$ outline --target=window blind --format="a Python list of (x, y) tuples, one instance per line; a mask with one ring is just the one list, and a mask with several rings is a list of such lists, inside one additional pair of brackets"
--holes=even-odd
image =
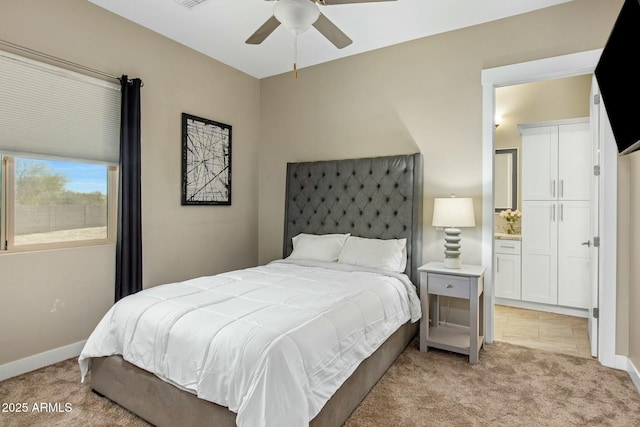
[(87, 160), (117, 164), (119, 159), (120, 115), (120, 86), (115, 84), (5, 52), (0, 51), (0, 151), (6, 154), (21, 155), (37, 155)]

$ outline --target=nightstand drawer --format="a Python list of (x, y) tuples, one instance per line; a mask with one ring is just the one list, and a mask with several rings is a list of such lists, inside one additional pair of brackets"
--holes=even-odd
[(469, 279), (465, 277), (459, 277), (447, 275), (429, 274), (428, 277), (428, 292), (432, 294), (468, 299), (470, 298)]

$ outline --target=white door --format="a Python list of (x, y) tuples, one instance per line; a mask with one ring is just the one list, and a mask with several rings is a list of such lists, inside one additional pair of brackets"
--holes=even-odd
[(559, 200), (590, 200), (591, 196), (592, 158), (592, 139), (589, 121), (583, 123), (569, 124), (559, 126), (558, 143), (558, 196)]
[(522, 128), (522, 200), (548, 200), (557, 198), (558, 156), (558, 126), (545, 126), (541, 127)]
[[(599, 309), (599, 279), (600, 275), (599, 266), (599, 244), (594, 244), (594, 239), (590, 239), (591, 244), (590, 249), (591, 273), (589, 310), (588, 319), (588, 329), (590, 341), (591, 355), (598, 358), (599, 326), (599, 322), (598, 318), (594, 317), (594, 311)], [(590, 117), (592, 144), (592, 161), (593, 165), (599, 167), (601, 158), (600, 115), (602, 103), (596, 103), (596, 97), (599, 97), (599, 89), (594, 75), (593, 77), (590, 98), (591, 102), (590, 109)], [(592, 206), (590, 220), (590, 225), (591, 237), (600, 237), (599, 225), (600, 215), (600, 174), (594, 172), (591, 176), (591, 198)]]
[(523, 201), (522, 233), (522, 277), (521, 296), (522, 300), (549, 304), (557, 304), (557, 286), (558, 282), (557, 271), (557, 239), (558, 227), (557, 223), (558, 213), (557, 202), (549, 201)]
[(586, 244), (590, 238), (590, 217), (591, 205), (589, 201), (564, 201), (558, 203), (558, 304), (564, 306), (585, 309), (589, 307), (591, 292), (591, 282), (592, 274), (590, 258), (590, 249)]

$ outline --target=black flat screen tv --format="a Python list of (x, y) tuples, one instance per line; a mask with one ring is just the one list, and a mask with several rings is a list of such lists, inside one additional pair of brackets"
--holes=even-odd
[(595, 70), (595, 75), (618, 149), (619, 153), (626, 154), (640, 149), (640, 69), (637, 64), (640, 51), (640, 0), (626, 0), (614, 25)]

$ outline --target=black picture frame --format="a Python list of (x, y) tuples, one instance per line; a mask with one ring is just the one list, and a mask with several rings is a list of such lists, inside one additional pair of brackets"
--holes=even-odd
[(222, 123), (188, 114), (182, 112), (182, 205), (231, 205), (232, 130), (232, 126)]

